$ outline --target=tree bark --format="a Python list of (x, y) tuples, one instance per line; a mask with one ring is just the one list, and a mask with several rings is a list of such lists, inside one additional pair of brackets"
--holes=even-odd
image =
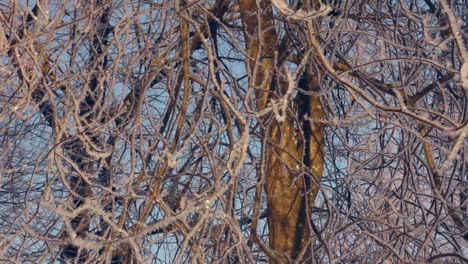
[[(277, 256), (272, 256), (270, 263), (276, 263), (275, 258), (283, 262), (290, 260), (306, 260), (311, 253), (310, 246), (311, 228), (310, 217), (312, 205), (318, 192), (324, 164), (324, 127), (320, 123), (309, 121), (321, 119), (324, 115), (319, 97), (299, 93), (285, 115), (285, 120), (281, 122), (265, 122), (265, 128), (263, 132), (268, 139), (268, 144), (264, 147), (266, 155), (265, 188), (267, 197), (268, 211), (269, 244)], [(285, 84), (279, 75), (275, 74), (274, 56), (276, 52), (283, 53), (287, 51), (280, 50), (276, 44), (278, 37), (275, 30), (271, 2), (264, 0), (258, 4), (253, 0), (240, 0), (241, 15), (244, 25), (245, 39), (249, 58), (248, 63), (248, 71), (250, 75), (250, 86), (254, 86), (256, 90), (257, 107), (259, 111), (267, 109), (268, 101), (283, 92)], [(318, 90), (318, 78), (311, 70), (309, 65), (298, 84), (301, 89), (311, 92)]]

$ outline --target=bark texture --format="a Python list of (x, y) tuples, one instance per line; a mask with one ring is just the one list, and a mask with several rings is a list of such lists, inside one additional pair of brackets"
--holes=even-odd
[[(299, 93), (294, 99), (282, 122), (277, 122), (274, 118), (266, 122), (264, 132), (268, 139), (268, 143), (265, 149), (267, 165), (265, 173), (265, 190), (267, 195), (268, 211), (269, 245), (276, 253), (278, 259), (284, 262), (290, 260), (307, 259), (311, 252), (309, 248), (311, 233), (310, 215), (312, 206), (318, 191), (324, 163), (324, 126), (318, 123), (309, 121), (322, 118), (324, 114), (319, 97)], [(250, 85), (256, 89), (257, 103), (258, 110), (264, 110), (268, 105), (268, 101), (282, 95), (286, 85), (280, 76), (275, 74), (274, 55), (287, 52), (279, 47), (271, 5), (271, 1), (260, 1), (258, 5), (255, 0), (240, 0), (241, 17), (244, 23), (245, 38), (249, 57), (248, 66), (250, 73)], [(318, 90), (318, 79), (309, 67), (298, 83), (300, 89), (311, 92)], [(278, 262), (272, 259), (272, 263)]]

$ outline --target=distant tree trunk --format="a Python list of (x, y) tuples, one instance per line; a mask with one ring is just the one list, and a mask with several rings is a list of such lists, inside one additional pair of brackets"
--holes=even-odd
[[(107, 114), (101, 104), (103, 99), (106, 95), (106, 89), (101, 81), (102, 77), (102, 71), (107, 65), (107, 56), (103, 56), (107, 38), (112, 31), (109, 25), (110, 13), (110, 8), (106, 8), (101, 15), (95, 32), (90, 39), (90, 45), (89, 66), (92, 73), (90, 80), (82, 89), (85, 96), (79, 104), (76, 123), (83, 131), (82, 135), (65, 135), (59, 130), (64, 128), (57, 126), (58, 121), (53, 100), (42, 82), (33, 88), (32, 97), (38, 105), (42, 115), (53, 132), (57, 145), (62, 147), (66, 155), (64, 163), (69, 165), (70, 170), (68, 174), (66, 186), (70, 188), (70, 197), (73, 205), (72, 210), (76, 210), (82, 206), (88, 198), (93, 197), (93, 190), (89, 182), (93, 182), (93, 172), (99, 160), (89, 153), (89, 142), (95, 147), (104, 149), (104, 142), (98, 132), (92, 132), (95, 128), (97, 123), (103, 123)], [(72, 230), (79, 239), (86, 240), (89, 230), (91, 216), (87, 210), (83, 210), (63, 225), (62, 238), (74, 236), (68, 232)], [(82, 263), (89, 261), (87, 249), (80, 249), (69, 240), (60, 250), (60, 260), (65, 261), (71, 261)], [(35, 19), (39, 14), (39, 2), (32, 10), (32, 15), (28, 15), (19, 35), (21, 39), (25, 37), (26, 33), (32, 31)], [(47, 84), (47, 78), (54, 81), (57, 77), (50, 72), (50, 56), (46, 53), (43, 58), (42, 67), (43, 82)], [(110, 184), (110, 173), (107, 167), (103, 166), (98, 175), (98, 183), (107, 188)], [(19, 57), (12, 49), (8, 51), (11, 58)], [(107, 229), (107, 224), (102, 220), (100, 226), (102, 230)], [(25, 79), (22, 72), (18, 70), (18, 75), (21, 80)], [(101, 5), (101, 1), (96, 1), (95, 6)], [(109, 211), (110, 202), (104, 208)], [(66, 90), (66, 86), (59, 89)], [(110, 162), (109, 157), (105, 162)], [(102, 235), (103, 231), (98, 235)]]
[[(94, 124), (104, 122), (104, 116), (107, 114), (101, 105), (106, 90), (102, 81), (102, 69), (107, 68), (107, 56), (103, 56), (104, 52), (103, 50), (107, 44), (107, 38), (111, 32), (109, 25), (110, 11), (109, 7), (103, 11), (96, 27), (96, 31), (90, 40), (90, 52), (89, 63), (92, 74), (89, 83), (83, 88), (85, 95), (84, 100), (80, 102), (79, 108), (80, 126), (85, 128), (84, 137), (96, 147), (105, 148), (104, 143), (99, 133), (91, 132)], [(84, 142), (82, 138), (77, 137), (73, 137), (64, 145), (67, 153), (73, 165), (80, 169), (80, 171), (70, 173), (69, 181), (72, 190), (76, 193), (72, 195), (75, 208), (79, 208), (89, 198), (93, 196), (93, 191), (89, 182), (92, 178), (84, 179), (94, 174), (92, 171), (98, 161), (97, 158), (89, 154), (86, 146), (88, 143)], [(89, 229), (89, 224), (90, 215), (86, 210), (71, 219), (71, 227), (78, 236), (85, 240)], [(71, 259), (81, 261), (89, 261), (87, 252), (79, 249), (71, 243), (63, 247), (61, 254), (62, 259)], [(109, 188), (110, 180), (109, 170), (104, 166), (99, 174), (98, 182), (104, 186)], [(107, 225), (103, 220), (100, 224), (103, 231), (107, 229)], [(95, 5), (101, 4), (101, 1), (97, 1)], [(108, 205), (104, 209), (109, 210)]]
[[(268, 145), (264, 146), (267, 160), (265, 190), (267, 195), (268, 211), (269, 245), (277, 254), (281, 261), (302, 259), (306, 260), (311, 253), (310, 249), (311, 225), (309, 221), (313, 203), (319, 189), (319, 183), (322, 176), (324, 160), (324, 128), (321, 124), (309, 121), (322, 118), (324, 114), (321, 103), (318, 97), (299, 93), (285, 115), (285, 121), (278, 122), (273, 118), (271, 122), (264, 124), (265, 128), (264, 132), (268, 140)], [(278, 47), (277, 35), (275, 30), (271, 2), (264, 0), (257, 5), (255, 0), (240, 0), (240, 6), (241, 14), (245, 29), (245, 38), (249, 59), (250, 85), (256, 87), (257, 107), (259, 111), (265, 109), (270, 99), (274, 99), (274, 96), (281, 96), (285, 88), (280, 76), (273, 74), (275, 70), (274, 59), (275, 53), (281, 54), (287, 52)], [(301, 89), (310, 92), (318, 90), (318, 78), (312, 71), (311, 66), (304, 72), (298, 84)]]

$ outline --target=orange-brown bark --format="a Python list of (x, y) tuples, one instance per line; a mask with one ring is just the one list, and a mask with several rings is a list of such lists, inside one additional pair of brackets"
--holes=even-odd
[[(319, 183), (323, 172), (324, 130), (323, 125), (316, 122), (311, 122), (304, 117), (307, 116), (314, 120), (322, 118), (324, 114), (319, 97), (299, 94), (286, 115), (286, 119), (282, 122), (274, 121), (266, 126), (264, 133), (268, 140), (265, 151), (267, 164), (265, 179), (265, 190), (267, 195), (268, 211), (269, 241), (270, 248), (276, 252), (280, 260), (284, 262), (288, 259), (305, 259), (311, 254), (308, 248), (311, 235), (309, 219), (312, 205), (319, 188)], [(275, 50), (279, 52), (276, 44), (277, 39), (270, 1), (262, 0), (257, 7), (257, 0), (240, 0), (240, 7), (242, 19), (244, 23), (246, 44), (249, 57), (248, 66), (250, 73), (250, 85), (256, 89), (257, 109), (262, 110), (266, 108), (269, 100), (274, 94), (279, 95), (284, 89), (280, 81), (273, 83), (274, 59)], [(303, 90), (313, 91), (318, 89), (318, 80), (311, 71), (307, 71), (299, 84)]]

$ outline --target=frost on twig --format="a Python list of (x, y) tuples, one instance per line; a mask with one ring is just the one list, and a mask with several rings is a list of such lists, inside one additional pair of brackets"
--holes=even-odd
[(287, 3), (283, 0), (272, 0), (273, 5), (284, 15), (290, 18), (298, 20), (307, 20), (325, 15), (332, 11), (331, 7), (322, 3), (320, 8), (321, 9), (312, 11), (296, 10), (291, 9)]
[(232, 150), (230, 154), (230, 157), (227, 163), (227, 168), (229, 172), (232, 176), (237, 174), (239, 170), (242, 166), (247, 154), (247, 151), (249, 143), (249, 135), (248, 126), (245, 126), (244, 130), (241, 137), (234, 145)]
[(299, 71), (297, 71), (293, 74), (286, 69), (285, 68), (286, 77), (287, 75), (288, 84), (288, 88), (285, 95), (281, 98), (278, 100), (271, 100), (271, 104), (273, 112), (275, 116), (275, 118), (278, 122), (282, 122), (285, 121), (286, 117), (288, 101), (289, 101), (293, 92), (296, 87), (296, 79)]
[(164, 155), (165, 154), (167, 158), (168, 166), (171, 168), (176, 168), (178, 163), (177, 160), (180, 153), (171, 154), (170, 152), (164, 151)]

